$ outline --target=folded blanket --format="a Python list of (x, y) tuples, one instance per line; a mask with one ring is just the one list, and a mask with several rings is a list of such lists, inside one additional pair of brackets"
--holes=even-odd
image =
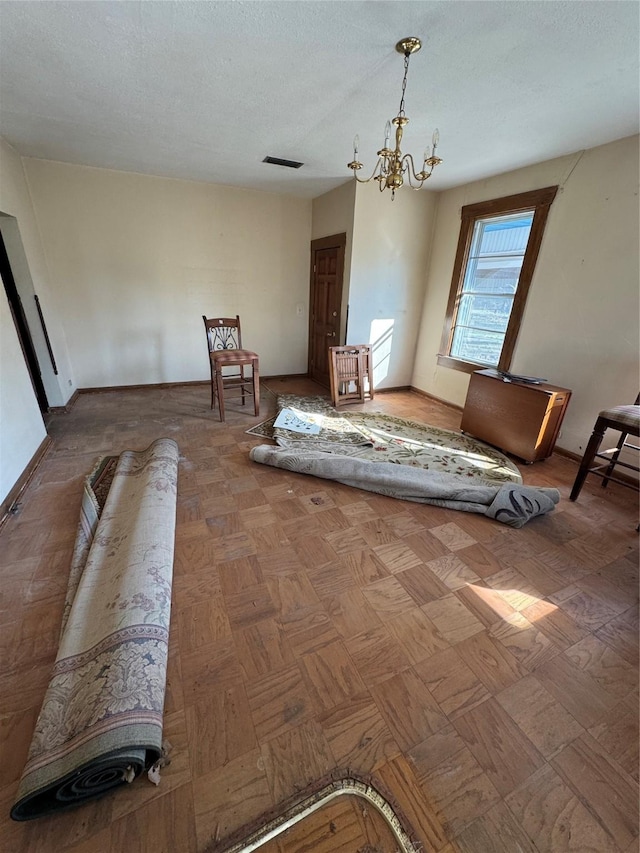
[(355, 457), (336, 455), (319, 451), (305, 450), (292, 451), (267, 445), (260, 445), (250, 450), (250, 457), (253, 461), (295, 472), (332, 480), (347, 485), (396, 498), (464, 511), (481, 513), (516, 528), (522, 527), (531, 518), (551, 511), (560, 499), (559, 490), (523, 486), (513, 483), (498, 485), (480, 483), (457, 476), (394, 463), (372, 462)]

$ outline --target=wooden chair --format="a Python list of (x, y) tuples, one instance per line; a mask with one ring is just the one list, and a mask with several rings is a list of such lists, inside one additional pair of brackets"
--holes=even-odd
[[(583, 457), (570, 496), (571, 501), (577, 500), (586, 478), (590, 472), (603, 479), (602, 488), (606, 487), (609, 480), (638, 490), (638, 484), (629, 478), (622, 479), (613, 475), (614, 469), (620, 467), (639, 472), (640, 467), (620, 460), (620, 454), (625, 449), (640, 451), (640, 446), (626, 440), (629, 435), (640, 437), (640, 393), (633, 405), (623, 405), (604, 410), (599, 413), (596, 423)], [(620, 431), (620, 437), (615, 447), (600, 452), (599, 449), (607, 429)], [(594, 465), (594, 459), (603, 459), (607, 462)]]
[[(242, 348), (241, 330), (239, 316), (232, 318), (218, 318), (208, 319), (203, 314), (209, 353), (211, 380), (211, 409), (217, 398), (221, 421), (225, 420), (224, 394), (227, 389), (238, 389), (242, 397), (242, 405), (245, 405), (245, 397), (248, 393), (254, 400), (254, 414), (259, 415), (260, 394), (259, 387), (259, 359), (256, 353)], [(245, 375), (245, 369), (249, 365), (252, 370), (251, 375)], [(223, 372), (228, 368), (239, 368), (233, 372)]]
[[(364, 402), (366, 398), (374, 399), (372, 354), (370, 345), (353, 345), (329, 347), (329, 362), (332, 405), (336, 408), (350, 402)], [(365, 376), (368, 382), (365, 387)]]

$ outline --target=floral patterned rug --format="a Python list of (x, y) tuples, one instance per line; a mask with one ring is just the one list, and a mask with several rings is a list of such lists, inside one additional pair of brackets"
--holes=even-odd
[(72, 806), (132, 780), (161, 757), (176, 510), (178, 447), (172, 439), (159, 439), (143, 452), (126, 451), (120, 455), (114, 468), (113, 457), (103, 461), (87, 480), (72, 565), (58, 653), (36, 727), (11, 816), (16, 820), (27, 820)]
[(452, 474), (472, 480), (494, 483), (507, 482), (522, 483), (522, 478), (516, 465), (498, 450), (476, 439), (461, 433), (381, 413), (339, 412), (332, 408), (328, 399), (321, 397), (296, 397), (292, 395), (278, 395), (277, 409), (289, 408), (299, 412), (311, 414), (321, 427), (320, 435), (307, 435), (274, 428), (275, 417), (246, 431), (250, 434), (273, 440), (280, 446), (293, 450), (319, 450), (377, 462), (384, 461)]
[(335, 447), (358, 448), (371, 444), (370, 440), (344, 416), (331, 407), (330, 399), (319, 396), (298, 396), (290, 394), (277, 395), (277, 412), (287, 410), (308, 423), (318, 426), (320, 430), (317, 435), (309, 435), (275, 426), (278, 415), (246, 431), (249, 434), (274, 440), (281, 446), (291, 448), (306, 446), (311, 442), (314, 448), (330, 452), (338, 452)]

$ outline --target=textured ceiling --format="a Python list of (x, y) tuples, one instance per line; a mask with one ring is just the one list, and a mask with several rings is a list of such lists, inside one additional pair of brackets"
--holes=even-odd
[[(639, 94), (639, 6), (637, 2), (563, 0), (406, 2), (261, 1), (257, 2), (155, 2), (49, 2), (1, 0), (0, 5), (0, 133), (25, 156), (315, 197), (348, 180), (354, 133), (360, 133), (360, 159), (372, 169), (386, 120), (398, 112), (403, 58), (393, 49), (397, 40), (410, 34), (423, 38), (423, 49), (412, 57), (406, 96), (407, 127), (402, 148), (420, 158), (435, 126), (440, 127), (442, 163), (428, 185), (442, 189), (637, 133)], [(266, 154), (305, 162), (297, 171), (261, 163)]]

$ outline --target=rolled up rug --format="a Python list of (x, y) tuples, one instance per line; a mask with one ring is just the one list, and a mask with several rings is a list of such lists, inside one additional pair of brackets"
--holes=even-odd
[(14, 820), (28, 820), (84, 802), (133, 779), (161, 756), (163, 710), (166, 681), (176, 510), (178, 447), (172, 439), (159, 439), (143, 451), (125, 451), (118, 459), (102, 512), (94, 490), (107, 469), (103, 463), (85, 486), (82, 517), (74, 553), (58, 654), (37, 723), (11, 815)]
[(355, 457), (334, 455), (326, 452), (303, 449), (294, 451), (268, 445), (258, 445), (250, 450), (251, 461), (335, 481), (346, 485), (395, 498), (462, 511), (480, 513), (518, 529), (532, 518), (552, 511), (560, 498), (559, 490), (551, 488), (536, 488), (513, 483), (496, 484), (489, 482), (485, 483), (455, 475), (389, 462), (374, 462)]

